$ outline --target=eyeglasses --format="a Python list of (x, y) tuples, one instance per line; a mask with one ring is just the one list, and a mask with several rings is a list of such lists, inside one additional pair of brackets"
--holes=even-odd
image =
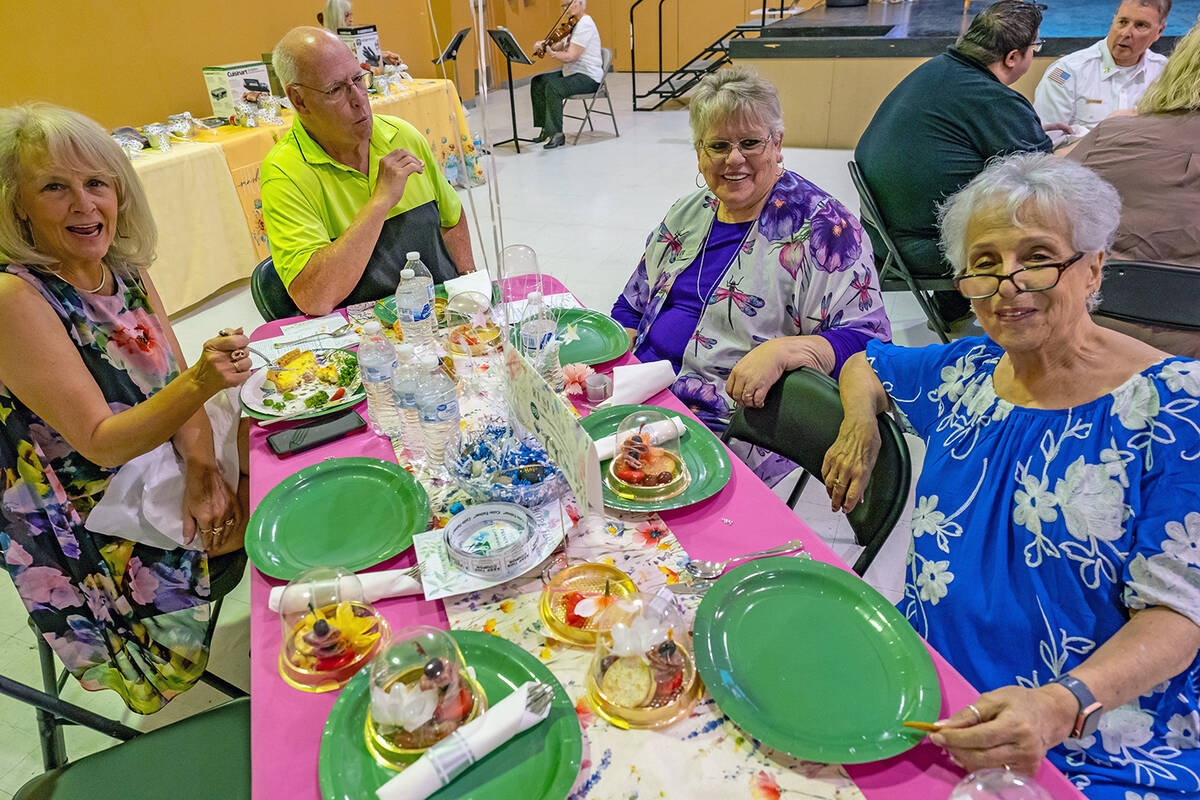
[(1062, 272), (1086, 255), (1081, 250), (1065, 261), (1024, 267), (1008, 274), (965, 273), (954, 278), (955, 285), (961, 295), (969, 299), (983, 299), (993, 296), (998, 292), (1003, 281), (1011, 279), (1018, 292), (1037, 292), (1046, 291), (1055, 287), (1060, 279)]
[(712, 158), (719, 159), (727, 158), (732, 152), (734, 148), (738, 149), (744, 157), (761, 156), (770, 140), (766, 139), (749, 138), (734, 142), (719, 140), (701, 144), (702, 149)]
[(1034, 53), (1038, 53), (1042, 50), (1045, 40), (1040, 38), (1033, 41), (1031, 45)]
[(297, 83), (291, 84), (323, 94), (335, 101), (345, 101), (349, 99), (355, 88), (365, 93), (370, 85), (371, 73), (365, 71), (348, 80), (340, 82), (327, 89), (320, 89)]

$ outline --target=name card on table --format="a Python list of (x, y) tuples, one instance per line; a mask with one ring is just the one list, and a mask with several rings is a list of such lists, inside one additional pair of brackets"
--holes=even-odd
[(580, 424), (574, 411), (546, 382), (541, 376), (514, 347), (506, 346), (504, 350), (508, 376), (509, 405), (515, 420), (537, 437), (553, 461), (562, 471), (582, 511), (598, 515), (603, 513), (602, 486), (599, 460), (594, 441)]

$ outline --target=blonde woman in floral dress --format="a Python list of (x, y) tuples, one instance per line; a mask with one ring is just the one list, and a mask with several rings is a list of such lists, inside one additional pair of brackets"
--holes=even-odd
[[(155, 229), (144, 194), (126, 157), (104, 130), (81, 115), (45, 104), (0, 109), (0, 315), (5, 327), (0, 352), (0, 554), (26, 608), (55, 653), (87, 689), (114, 688), (133, 711), (149, 714), (195, 683), (206, 668), (210, 633), (208, 557), (240, 549), (246, 516), (246, 488), (229, 486), (218, 470), (213, 433), (202, 405), (218, 391), (245, 381), (251, 367), (240, 330), (208, 341), (198, 362), (186, 369), (157, 294), (144, 270), (154, 257)], [(171, 440), (185, 466), (182, 515), (183, 539), (199, 543), (200, 549), (161, 549), (89, 531), (84, 525), (119, 466)]]
[(824, 479), (835, 508), (851, 509), (861, 496), (880, 444), (874, 415), (892, 406), (928, 445), (919, 482), (902, 610), (915, 628), (984, 694), (952, 716), (931, 740), (948, 750), (967, 770), (1005, 766), (1031, 774), (1046, 755), (1092, 799), (1135, 800), (1198, 797), (1200, 780), (1197, 649), (1200, 645), (1200, 362), (1164, 354), (1149, 345), (1092, 323), (1087, 310), (1101, 283), (1103, 258), (1119, 221), (1120, 202), (1115, 190), (1089, 169), (1048, 155), (1029, 153), (994, 162), (948, 202), (942, 213), (942, 245), (986, 335), (914, 350), (875, 342), (845, 365), (840, 380), (846, 415), (838, 439), (825, 457)]

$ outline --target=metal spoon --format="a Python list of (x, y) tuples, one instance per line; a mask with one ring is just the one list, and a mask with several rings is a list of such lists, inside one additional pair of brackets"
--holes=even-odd
[(778, 555), (804, 549), (804, 545), (801, 539), (795, 539), (778, 546), (764, 550), (737, 556), (721, 561), (692, 560), (686, 565), (686, 569), (694, 576), (703, 579), (712, 579), (720, 577), (728, 565), (738, 561), (773, 555)]

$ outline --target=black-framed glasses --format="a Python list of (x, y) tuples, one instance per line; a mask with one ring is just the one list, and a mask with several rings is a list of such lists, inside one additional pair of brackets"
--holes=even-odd
[(372, 76), (370, 72), (363, 71), (351, 79), (337, 83), (328, 89), (321, 89), (298, 83), (291, 84), (326, 95), (332, 100), (339, 101), (348, 100), (355, 88), (361, 91), (366, 92), (370, 85)]
[(1038, 53), (1042, 50), (1045, 40), (1040, 37), (1032, 42), (1031, 46), (1034, 53)]
[(747, 138), (736, 142), (717, 140), (701, 144), (702, 149), (712, 158), (717, 159), (727, 158), (732, 152), (734, 148), (738, 149), (744, 157), (761, 156), (771, 139)]
[(966, 273), (955, 277), (954, 282), (960, 294), (969, 299), (983, 299), (991, 297), (998, 292), (1003, 281), (1008, 280), (1012, 281), (1018, 292), (1037, 292), (1046, 291), (1055, 287), (1060, 279), (1062, 272), (1085, 256), (1084, 251), (1079, 251), (1065, 261), (1024, 267), (1008, 274), (976, 273)]

